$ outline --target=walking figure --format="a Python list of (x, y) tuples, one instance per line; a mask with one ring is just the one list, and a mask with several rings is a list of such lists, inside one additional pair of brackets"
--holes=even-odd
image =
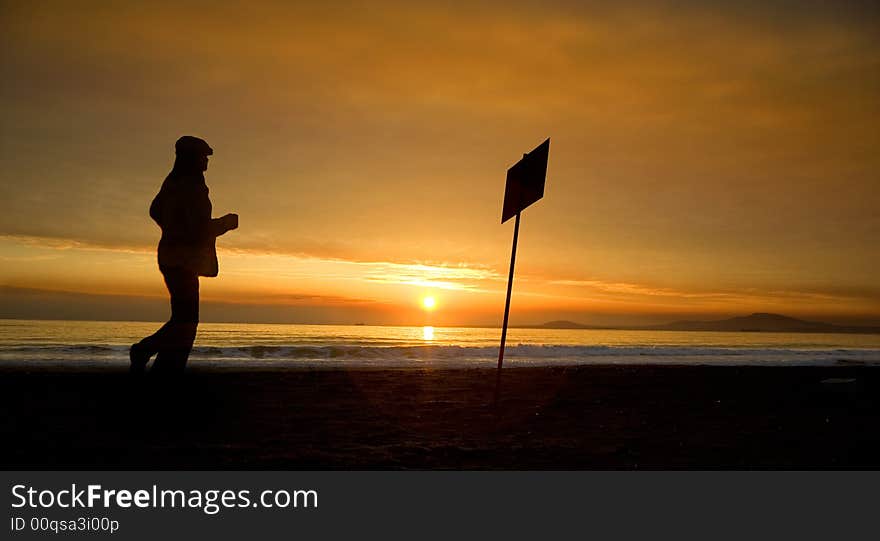
[(158, 265), (170, 294), (171, 306), (171, 318), (157, 332), (132, 345), (130, 349), (131, 373), (142, 373), (153, 354), (157, 355), (151, 371), (161, 373), (179, 373), (183, 371), (194, 342), (199, 318), (199, 276), (214, 277), (218, 275), (218, 263), (215, 245), (216, 237), (238, 227), (238, 214), (227, 214), (220, 218), (211, 218), (212, 206), (204, 175), (208, 165), (208, 157), (214, 153), (205, 140), (191, 136), (182, 136), (175, 144), (176, 158), (172, 169), (150, 207), (150, 215), (162, 229), (162, 235), (158, 245)]

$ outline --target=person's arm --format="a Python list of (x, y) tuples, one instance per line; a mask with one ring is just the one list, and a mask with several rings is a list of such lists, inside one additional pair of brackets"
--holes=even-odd
[(180, 190), (176, 193), (166, 195), (161, 205), (157, 205), (161, 225), (169, 237), (185, 243), (197, 243), (204, 240), (216, 238), (230, 230), (238, 227), (238, 216), (234, 214), (228, 214), (220, 218), (211, 218), (211, 206), (209, 200), (201, 194), (195, 194), (189, 191)]
[(219, 218), (211, 218), (211, 206), (210, 201), (207, 196), (207, 190), (203, 191), (199, 190), (193, 194), (194, 196), (187, 206), (187, 210), (186, 215), (188, 223), (188, 228), (194, 238), (203, 239), (212, 239), (222, 235), (228, 231), (238, 227), (238, 216), (235, 214), (228, 214)]
[(231, 230), (238, 228), (238, 214), (230, 213), (218, 218), (210, 219), (210, 228), (211, 234), (215, 237), (220, 236)]

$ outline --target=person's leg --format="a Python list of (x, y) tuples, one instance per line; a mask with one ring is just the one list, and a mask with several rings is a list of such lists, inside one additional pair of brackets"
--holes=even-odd
[(134, 345), (149, 357), (157, 353), (161, 348), (161, 344), (164, 342), (163, 337), (167, 336), (171, 330), (172, 322), (168, 321), (153, 334), (143, 339)]
[(157, 353), (171, 341), (174, 333), (174, 316), (175, 292), (179, 289), (177, 284), (179, 272), (177, 268), (163, 268), (159, 267), (171, 298), (172, 316), (159, 330), (151, 335), (132, 345), (130, 349), (130, 358), (131, 364), (130, 369), (132, 373), (142, 373), (150, 358)]
[(158, 354), (152, 370), (162, 373), (177, 373), (183, 371), (195, 339), (199, 314), (199, 288), (198, 277), (196, 273), (179, 268), (174, 268), (165, 273), (166, 280), (171, 296), (172, 317), (168, 324), (160, 330), (161, 334), (158, 341), (153, 344), (157, 346)]

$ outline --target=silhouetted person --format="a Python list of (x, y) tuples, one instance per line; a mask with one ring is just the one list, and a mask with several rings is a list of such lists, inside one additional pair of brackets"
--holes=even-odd
[(204, 176), (212, 150), (204, 140), (190, 136), (183, 136), (175, 142), (176, 158), (172, 169), (150, 207), (150, 215), (161, 228), (162, 234), (158, 247), (158, 263), (171, 297), (171, 319), (153, 334), (130, 347), (131, 372), (141, 373), (152, 355), (158, 354), (153, 366), (153, 372), (171, 373), (183, 371), (194, 342), (199, 316), (199, 276), (215, 277), (219, 273), (215, 245), (215, 238), (238, 227), (238, 216), (232, 213), (216, 219), (211, 219), (212, 207)]

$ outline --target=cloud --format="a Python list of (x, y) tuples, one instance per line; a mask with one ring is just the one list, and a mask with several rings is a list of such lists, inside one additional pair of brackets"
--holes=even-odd
[(386, 263), (361, 263), (364, 267), (364, 279), (373, 282), (437, 288), (447, 290), (476, 291), (485, 291), (481, 286), (484, 282), (501, 281), (506, 279), (493, 270), (483, 267), (470, 267), (464, 264), (450, 265), (404, 264)]
[[(237, 280), (236, 290), (224, 290), (220, 295), (243, 302), (289, 303), (293, 304), (313, 302), (328, 304), (378, 302), (374, 299), (362, 299), (303, 293), (269, 293), (258, 289), (258, 284), (268, 279), (273, 280), (273, 287), (287, 289), (298, 280), (317, 280), (325, 285), (334, 281), (360, 281), (379, 284), (423, 287), (457, 291), (476, 292), (486, 291), (485, 283), (505, 280), (498, 273), (485, 266), (456, 263), (398, 262), (348, 259), (299, 253), (289, 253), (260, 249), (218, 249), (223, 266), (223, 276)], [(156, 248), (97, 243), (73, 239), (7, 235), (0, 235), (0, 248), (24, 247), (39, 250), (34, 254), (7, 256), (10, 261), (51, 262), (66, 254), (87, 258), (89, 251), (108, 256), (115, 253), (145, 255), (154, 253)]]
[[(14, 287), (0, 285), (0, 318), (53, 319), (152, 321), (163, 321), (169, 316), (167, 298), (145, 296), (90, 293)], [(366, 319), (377, 324), (388, 321), (388, 306), (364, 300), (310, 295), (279, 295), (265, 298), (251, 298), (248, 303), (205, 299), (201, 302), (200, 319), (204, 322), (232, 322), (317, 323), (354, 323)]]
[(836, 287), (825, 289), (790, 290), (749, 288), (740, 288), (733, 290), (712, 291), (698, 290), (684, 290), (666, 287), (657, 287), (644, 284), (613, 282), (598, 280), (567, 280), (548, 280), (548, 284), (582, 289), (599, 294), (617, 295), (624, 299), (640, 298), (675, 299), (686, 301), (696, 301), (737, 304), (796, 303), (808, 303), (823, 304), (862, 302), (875, 303), (880, 309), (880, 289), (851, 289)]

